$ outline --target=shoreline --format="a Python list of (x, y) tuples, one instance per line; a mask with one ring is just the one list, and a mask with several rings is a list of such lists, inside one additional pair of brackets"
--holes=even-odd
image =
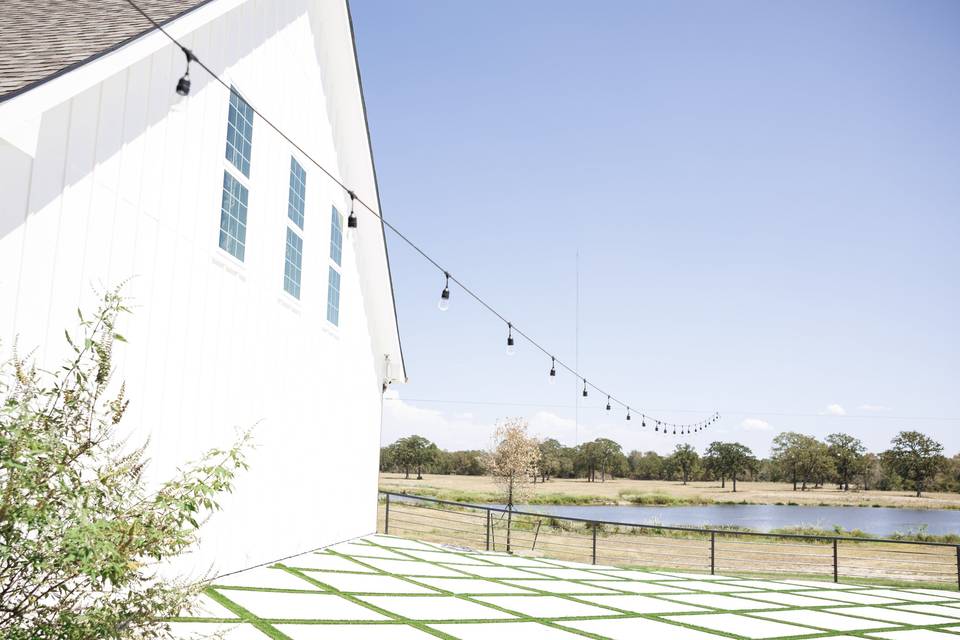
[[(960, 505), (936, 506), (921, 506), (872, 503), (850, 503), (759, 501), (753, 499), (733, 500), (691, 500), (656, 494), (638, 495), (636, 500), (626, 499), (613, 500), (592, 496), (563, 494), (558, 496), (534, 496), (524, 501), (524, 504), (543, 506), (627, 506), (675, 508), (705, 506), (781, 506), (794, 507), (869, 508), (942, 511), (951, 511), (960, 510)], [(379, 490), (397, 493), (406, 493), (456, 502), (463, 502), (479, 504), (498, 504), (502, 502), (501, 497), (478, 492), (473, 494), (456, 491), (444, 491), (426, 487), (421, 492), (403, 491), (401, 487), (380, 485)]]
[[(547, 482), (530, 485), (531, 490), (524, 503), (536, 505), (576, 506), (631, 506), (676, 507), (739, 505), (882, 508), (924, 510), (960, 510), (960, 494), (930, 493), (918, 498), (905, 491), (839, 491), (833, 488), (824, 488), (793, 491), (790, 484), (739, 481), (736, 493), (713, 482), (694, 482), (684, 485), (679, 482), (618, 479), (589, 483), (581, 479), (552, 479)], [(379, 490), (420, 495), (453, 501), (486, 504), (503, 502), (492, 479), (482, 476), (427, 475), (421, 480), (403, 478), (403, 474), (380, 473)]]

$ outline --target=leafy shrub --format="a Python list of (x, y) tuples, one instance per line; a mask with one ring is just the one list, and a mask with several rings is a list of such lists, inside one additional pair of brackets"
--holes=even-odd
[(0, 636), (8, 640), (85, 640), (93, 638), (163, 638), (169, 629), (161, 620), (186, 610), (196, 587), (157, 577), (158, 564), (185, 551), (195, 542), (202, 517), (218, 508), (217, 495), (230, 490), (235, 473), (243, 468), (249, 433), (227, 450), (212, 450), (151, 493), (144, 484), (145, 445), (133, 449), (116, 434), (129, 402), (123, 385), (111, 386), (113, 345), (124, 338), (114, 329), (119, 317), (128, 311), (118, 290), (105, 293), (94, 317), (86, 318), (78, 311), (81, 340), (65, 334), (73, 353), (61, 369), (47, 373), (16, 354), (0, 366), (0, 630)]

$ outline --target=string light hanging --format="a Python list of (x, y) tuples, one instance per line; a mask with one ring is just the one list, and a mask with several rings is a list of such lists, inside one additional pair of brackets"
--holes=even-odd
[(610, 398), (609, 394), (607, 397), (606, 410), (609, 411), (611, 410)]
[(450, 278), (449, 273), (445, 272), (445, 285), (442, 291), (438, 307), (440, 311), (446, 311), (449, 307), (450, 292), (449, 287), (449, 280)]
[[(373, 207), (361, 198), (342, 181), (252, 104), (244, 99), (252, 112), (267, 126), (299, 152), (302, 156), (350, 196), (350, 211), (347, 221), (347, 233), (351, 236), (355, 234), (358, 224), (355, 205), (359, 204), (379, 221), (384, 229), (388, 229), (445, 276), (445, 284), (438, 306), (442, 311), (448, 309), (451, 282), (457, 285), (469, 296), (493, 315), (508, 325), (507, 354), (514, 355), (514, 328), (500, 312), (462, 282), (451, 276), (440, 264)], [(187, 96), (192, 88), (189, 73), (191, 63), (195, 63), (232, 95), (236, 93), (232, 86), (216, 73), (140, 7), (135, 0), (125, 1), (183, 52), (187, 61), (186, 71), (177, 83), (176, 92), (182, 96)], [(579, 372), (553, 356), (540, 344), (523, 331), (516, 329), (516, 333), (541, 352), (551, 357), (550, 383), (556, 380), (556, 368), (558, 364), (576, 378), (583, 380), (583, 397), (588, 397), (588, 386), (608, 397), (608, 407), (615, 403), (627, 409), (627, 420), (632, 413), (626, 403), (604, 390), (588, 382)], [(716, 422), (720, 416), (716, 411), (709, 420), (702, 422), (696, 430), (702, 430)], [(646, 427), (646, 418), (654, 418), (638, 411), (642, 419), (642, 426)], [(656, 420), (656, 432), (662, 421)], [(665, 422), (664, 433), (668, 433)]]
[(190, 72), (190, 63), (197, 58), (195, 58), (191, 50), (181, 46), (181, 48), (186, 58), (186, 69), (184, 74), (178, 81), (175, 89), (177, 94), (184, 97), (189, 95), (191, 87)]
[(355, 213), (355, 202), (357, 199), (355, 193), (351, 190), (347, 190), (350, 197), (350, 212), (347, 221), (348, 232), (351, 232), (348, 230), (356, 230), (358, 226), (358, 222)]

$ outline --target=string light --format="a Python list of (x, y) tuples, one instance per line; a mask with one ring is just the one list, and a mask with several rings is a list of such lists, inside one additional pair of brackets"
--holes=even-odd
[(609, 394), (607, 397), (606, 410), (609, 411), (611, 410), (610, 398)]
[(446, 279), (444, 288), (442, 291), (438, 307), (440, 311), (446, 311), (449, 307), (450, 292), (449, 289), (449, 280), (450, 278), (449, 273), (445, 272), (444, 274)]
[[(432, 265), (443, 273), (446, 279), (446, 285), (438, 305), (442, 310), (448, 306), (449, 294), (449, 281), (453, 280), (466, 294), (502, 321), (506, 322), (506, 318), (476, 293), (460, 281), (450, 276), (439, 263), (370, 205), (360, 198), (343, 182), (252, 104), (246, 102), (250, 109), (257, 116), (270, 128), (350, 196), (350, 213), (347, 220), (347, 235), (353, 236), (358, 225), (354, 204), (359, 203), (372, 215), (379, 220), (383, 228), (388, 228), (400, 239)], [(189, 95), (191, 84), (189, 73), (191, 63), (195, 62), (217, 82), (233, 95), (235, 91), (232, 86), (176, 39), (159, 23), (149, 15), (133, 0), (125, 0), (129, 5), (139, 13), (184, 53), (187, 60), (186, 72), (177, 84), (176, 91), (180, 96)], [(583, 396), (588, 397), (587, 380), (571, 367), (551, 356), (552, 363), (550, 381), (555, 381), (557, 364), (584, 381)], [(545, 348), (528, 335), (518, 329), (517, 334), (546, 355), (550, 355)], [(508, 322), (507, 354), (513, 356), (514, 350), (513, 326)], [(608, 403), (615, 401), (622, 406), (627, 406), (622, 401), (608, 394)], [(716, 411), (706, 425), (712, 424), (720, 418)], [(602, 389), (592, 385), (599, 392), (606, 394)], [(641, 425), (645, 427), (645, 414), (640, 414), (644, 417)], [(660, 420), (655, 428), (659, 430)], [(664, 425), (664, 434), (668, 433)], [(628, 407), (628, 420), (630, 412)]]
[(191, 87), (191, 82), (189, 74), (190, 68), (190, 64), (195, 58), (191, 50), (181, 46), (181, 48), (186, 58), (186, 69), (184, 75), (179, 79), (175, 89), (177, 94), (181, 96), (185, 96), (189, 95)]
[(628, 407), (627, 406), (626, 420), (631, 420), (630, 408)]
[(350, 211), (347, 222), (348, 232), (349, 234), (351, 229), (356, 230), (358, 226), (358, 222), (355, 213), (354, 206), (356, 199), (355, 193), (351, 190), (348, 191), (351, 200), (350, 203)]
[(556, 377), (555, 358), (551, 356), (551, 368), (549, 374), (549, 383), (553, 386), (556, 382)]

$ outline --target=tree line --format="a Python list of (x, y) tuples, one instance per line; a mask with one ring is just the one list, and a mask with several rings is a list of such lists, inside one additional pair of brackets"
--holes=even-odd
[[(789, 482), (797, 492), (833, 484), (840, 490), (912, 490), (919, 496), (925, 491), (960, 491), (960, 454), (947, 458), (940, 443), (917, 431), (902, 431), (894, 437), (888, 449), (877, 453), (869, 452), (860, 439), (845, 433), (831, 434), (822, 440), (796, 432), (782, 432), (774, 438), (770, 457), (758, 458), (744, 443), (713, 441), (701, 452), (689, 444), (680, 444), (668, 455), (636, 450), (626, 452), (613, 440), (602, 438), (569, 447), (552, 438), (539, 441), (540, 454), (535, 467), (528, 471), (533, 481), (545, 482), (552, 478), (583, 478), (590, 482), (603, 482), (610, 478), (675, 481), (717, 481), (736, 492), (737, 480)], [(485, 471), (482, 450), (446, 451), (419, 435), (411, 435), (381, 449), (380, 470), (422, 477), (422, 473), (469, 475), (483, 475)]]

